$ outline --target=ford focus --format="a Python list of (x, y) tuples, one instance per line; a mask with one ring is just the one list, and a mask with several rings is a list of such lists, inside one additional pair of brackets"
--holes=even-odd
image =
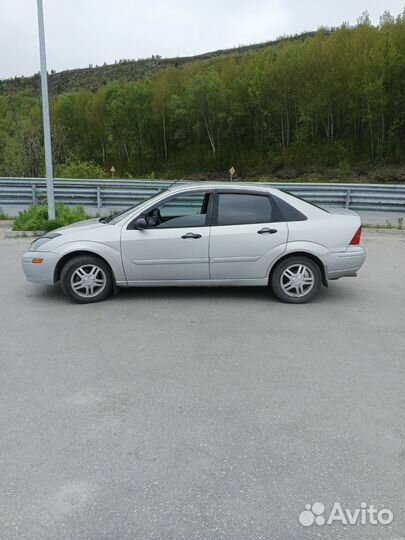
[(120, 287), (145, 286), (258, 286), (270, 287), (278, 299), (284, 302), (299, 304), (312, 300), (329, 281), (345, 277), (355, 276), (365, 261), (365, 250), (360, 246), (361, 234), (361, 219), (356, 213), (343, 209), (323, 209), (290, 194), (267, 186), (204, 184), (175, 186), (122, 212), (104, 218), (88, 220), (55, 230), (35, 240), (22, 258), (22, 266), (27, 279), (32, 282), (53, 285), (59, 283), (64, 293), (76, 303), (90, 303), (104, 300)]

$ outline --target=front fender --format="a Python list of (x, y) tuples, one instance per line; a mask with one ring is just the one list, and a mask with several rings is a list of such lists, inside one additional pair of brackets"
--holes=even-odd
[(115, 246), (110, 246), (103, 243), (92, 241), (71, 241), (63, 244), (54, 249), (54, 253), (58, 253), (61, 257), (77, 252), (88, 252), (105, 259), (112, 269), (116, 282), (127, 282), (123, 269), (119, 240)]

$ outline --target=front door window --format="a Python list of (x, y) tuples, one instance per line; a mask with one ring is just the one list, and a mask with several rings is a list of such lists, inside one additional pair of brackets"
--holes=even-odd
[(181, 228), (202, 227), (206, 225), (207, 212), (208, 208), (209, 193), (198, 193), (175, 197), (165, 202), (152, 210), (145, 215), (146, 220), (149, 228)]

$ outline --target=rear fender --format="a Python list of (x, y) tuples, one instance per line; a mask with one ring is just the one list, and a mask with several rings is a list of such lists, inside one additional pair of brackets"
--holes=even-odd
[(306, 255), (316, 260), (320, 267), (322, 275), (322, 281), (324, 286), (328, 286), (327, 278), (326, 277), (328, 270), (326, 262), (326, 258), (329, 252), (329, 250), (323, 246), (317, 243), (302, 241), (297, 241), (295, 242), (288, 242), (285, 251), (273, 261), (268, 270), (268, 276), (270, 276), (273, 269), (279, 261), (289, 256), (300, 254), (305, 256)]

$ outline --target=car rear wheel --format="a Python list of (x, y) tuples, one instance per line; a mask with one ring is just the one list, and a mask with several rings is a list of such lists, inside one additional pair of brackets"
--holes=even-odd
[(318, 293), (322, 284), (322, 276), (318, 264), (309, 258), (302, 256), (292, 256), (278, 263), (271, 276), (271, 286), (274, 293), (281, 301), (288, 303), (301, 304), (311, 301)]
[(110, 295), (113, 289), (113, 282), (110, 268), (105, 262), (97, 257), (84, 255), (72, 258), (66, 263), (61, 272), (60, 282), (64, 294), (77, 303), (92, 303), (104, 300)]

